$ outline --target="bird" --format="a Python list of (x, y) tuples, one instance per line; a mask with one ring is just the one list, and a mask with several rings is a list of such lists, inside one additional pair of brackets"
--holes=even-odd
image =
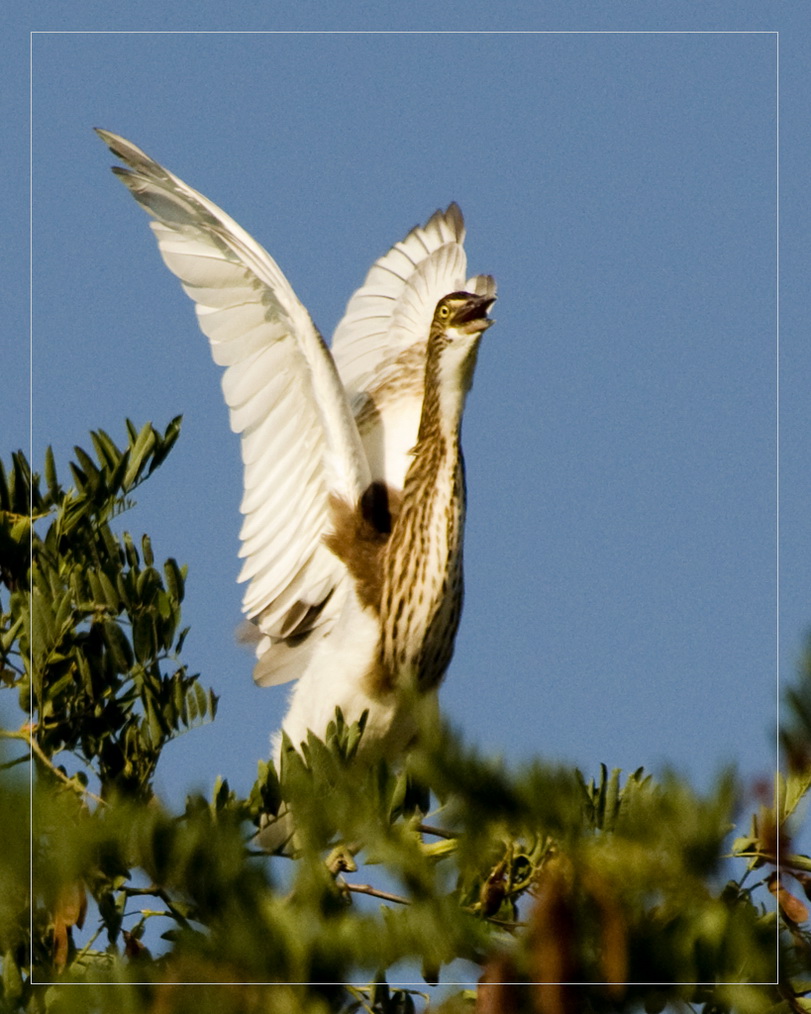
[(222, 386), (233, 430), (240, 434), (244, 479), (239, 580), (248, 582), (242, 605), (256, 646), (255, 682), (263, 687), (295, 680), (281, 728), (272, 738), (272, 754), (278, 762), (284, 733), (298, 751), (311, 732), (323, 739), (338, 707), (347, 723), (366, 720), (360, 748), (366, 757), (397, 757), (419, 733), (414, 700), (435, 698), (452, 656), (463, 599), (463, 534), (466, 498), (460, 424), (482, 334), (494, 322), (487, 314), (497, 295), (492, 275), (467, 276), (462, 211), (454, 202), (415, 228), (375, 262), (348, 304), (329, 347), (273, 258), (226, 213), (126, 139), (99, 128), (97, 132), (122, 165), (112, 169), (149, 216), (162, 258), (195, 305), (198, 324), (209, 340), (214, 361), (225, 369)]

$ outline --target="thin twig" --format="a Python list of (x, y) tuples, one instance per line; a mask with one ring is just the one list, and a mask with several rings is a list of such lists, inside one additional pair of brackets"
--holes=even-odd
[(76, 955), (75, 962), (77, 964), (88, 954), (92, 946), (103, 931), (104, 927), (102, 924), (98, 929), (91, 937), (81, 951)]
[[(399, 904), (410, 905), (409, 899), (378, 889), (370, 885), (355, 884), (342, 880), (341, 886), (350, 892), (362, 893)], [(525, 922), (504, 920), (486, 916), (485, 921), (506, 929), (517, 929), (527, 925)]]
[(0, 729), (0, 738), (15, 739), (22, 739), (28, 741), (28, 733), (24, 730), (14, 730)]
[(450, 840), (457, 838), (458, 836), (457, 832), (452, 832), (422, 823), (418, 827), (418, 831), (437, 837)]
[(343, 886), (348, 890), (353, 892), (367, 894), (385, 900), (405, 905), (409, 905), (411, 902), (407, 899), (388, 892), (382, 891), (370, 885), (355, 884), (344, 881)]
[(499, 919), (491, 916), (485, 917), (485, 921), (491, 924), (507, 929), (518, 929), (526, 927), (528, 923), (524, 921), (516, 921)]
[(166, 912), (155, 910), (143, 909), (139, 910), (142, 915), (146, 917), (155, 915), (172, 918), (182, 926), (189, 927), (190, 923), (188, 918), (178, 911), (171, 897), (165, 888), (153, 884), (145, 888), (131, 887), (121, 887), (127, 899), (140, 896), (153, 896), (164, 902), (168, 908)]
[(168, 898), (164, 889), (153, 884), (148, 887), (123, 887), (122, 890), (128, 897), (141, 896), (154, 896), (160, 898), (168, 903)]

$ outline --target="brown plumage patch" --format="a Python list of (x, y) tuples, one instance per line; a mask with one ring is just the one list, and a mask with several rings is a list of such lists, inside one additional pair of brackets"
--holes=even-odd
[(359, 508), (364, 521), (377, 533), (382, 536), (388, 536), (391, 532), (394, 519), (392, 512), (392, 499), (391, 492), (386, 484), (381, 482), (373, 482), (367, 488), (360, 499)]
[(363, 493), (358, 504), (352, 506), (339, 496), (329, 496), (333, 530), (324, 540), (328, 548), (345, 563), (356, 584), (359, 599), (364, 606), (370, 607), (379, 613), (382, 585), (382, 555), (399, 511), (401, 495), (381, 482), (373, 482)]
[(314, 628), (319, 617), (334, 592), (332, 588), (325, 598), (320, 603), (312, 604), (299, 600), (292, 606), (286, 615), (280, 633), (280, 638), (289, 647), (295, 647), (306, 639)]
[(393, 674), (383, 663), (382, 658), (378, 655), (365, 673), (361, 684), (365, 693), (374, 699), (383, 699), (395, 690), (395, 682)]

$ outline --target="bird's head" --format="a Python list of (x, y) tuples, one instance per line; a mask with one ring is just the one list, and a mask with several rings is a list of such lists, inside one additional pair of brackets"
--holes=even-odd
[(492, 295), (480, 295), (463, 291), (456, 291), (445, 296), (439, 300), (434, 313), (428, 340), (428, 374), (434, 373), (439, 387), (449, 393), (460, 392), (462, 399), (471, 386), (480, 336), (494, 321), (486, 315), (496, 298)]
[(487, 317), (487, 312), (495, 300), (495, 296), (475, 294), (463, 291), (458, 291), (449, 294), (440, 299), (435, 310), (431, 329), (432, 333), (446, 335), (449, 341), (471, 336), (477, 337), (495, 321)]

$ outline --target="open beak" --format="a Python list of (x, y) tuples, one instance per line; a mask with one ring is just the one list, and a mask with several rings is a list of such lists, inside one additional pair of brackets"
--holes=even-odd
[(468, 333), (482, 332), (494, 323), (493, 319), (487, 317), (487, 312), (495, 301), (495, 297), (489, 296), (471, 295), (467, 302), (455, 314), (454, 325)]

